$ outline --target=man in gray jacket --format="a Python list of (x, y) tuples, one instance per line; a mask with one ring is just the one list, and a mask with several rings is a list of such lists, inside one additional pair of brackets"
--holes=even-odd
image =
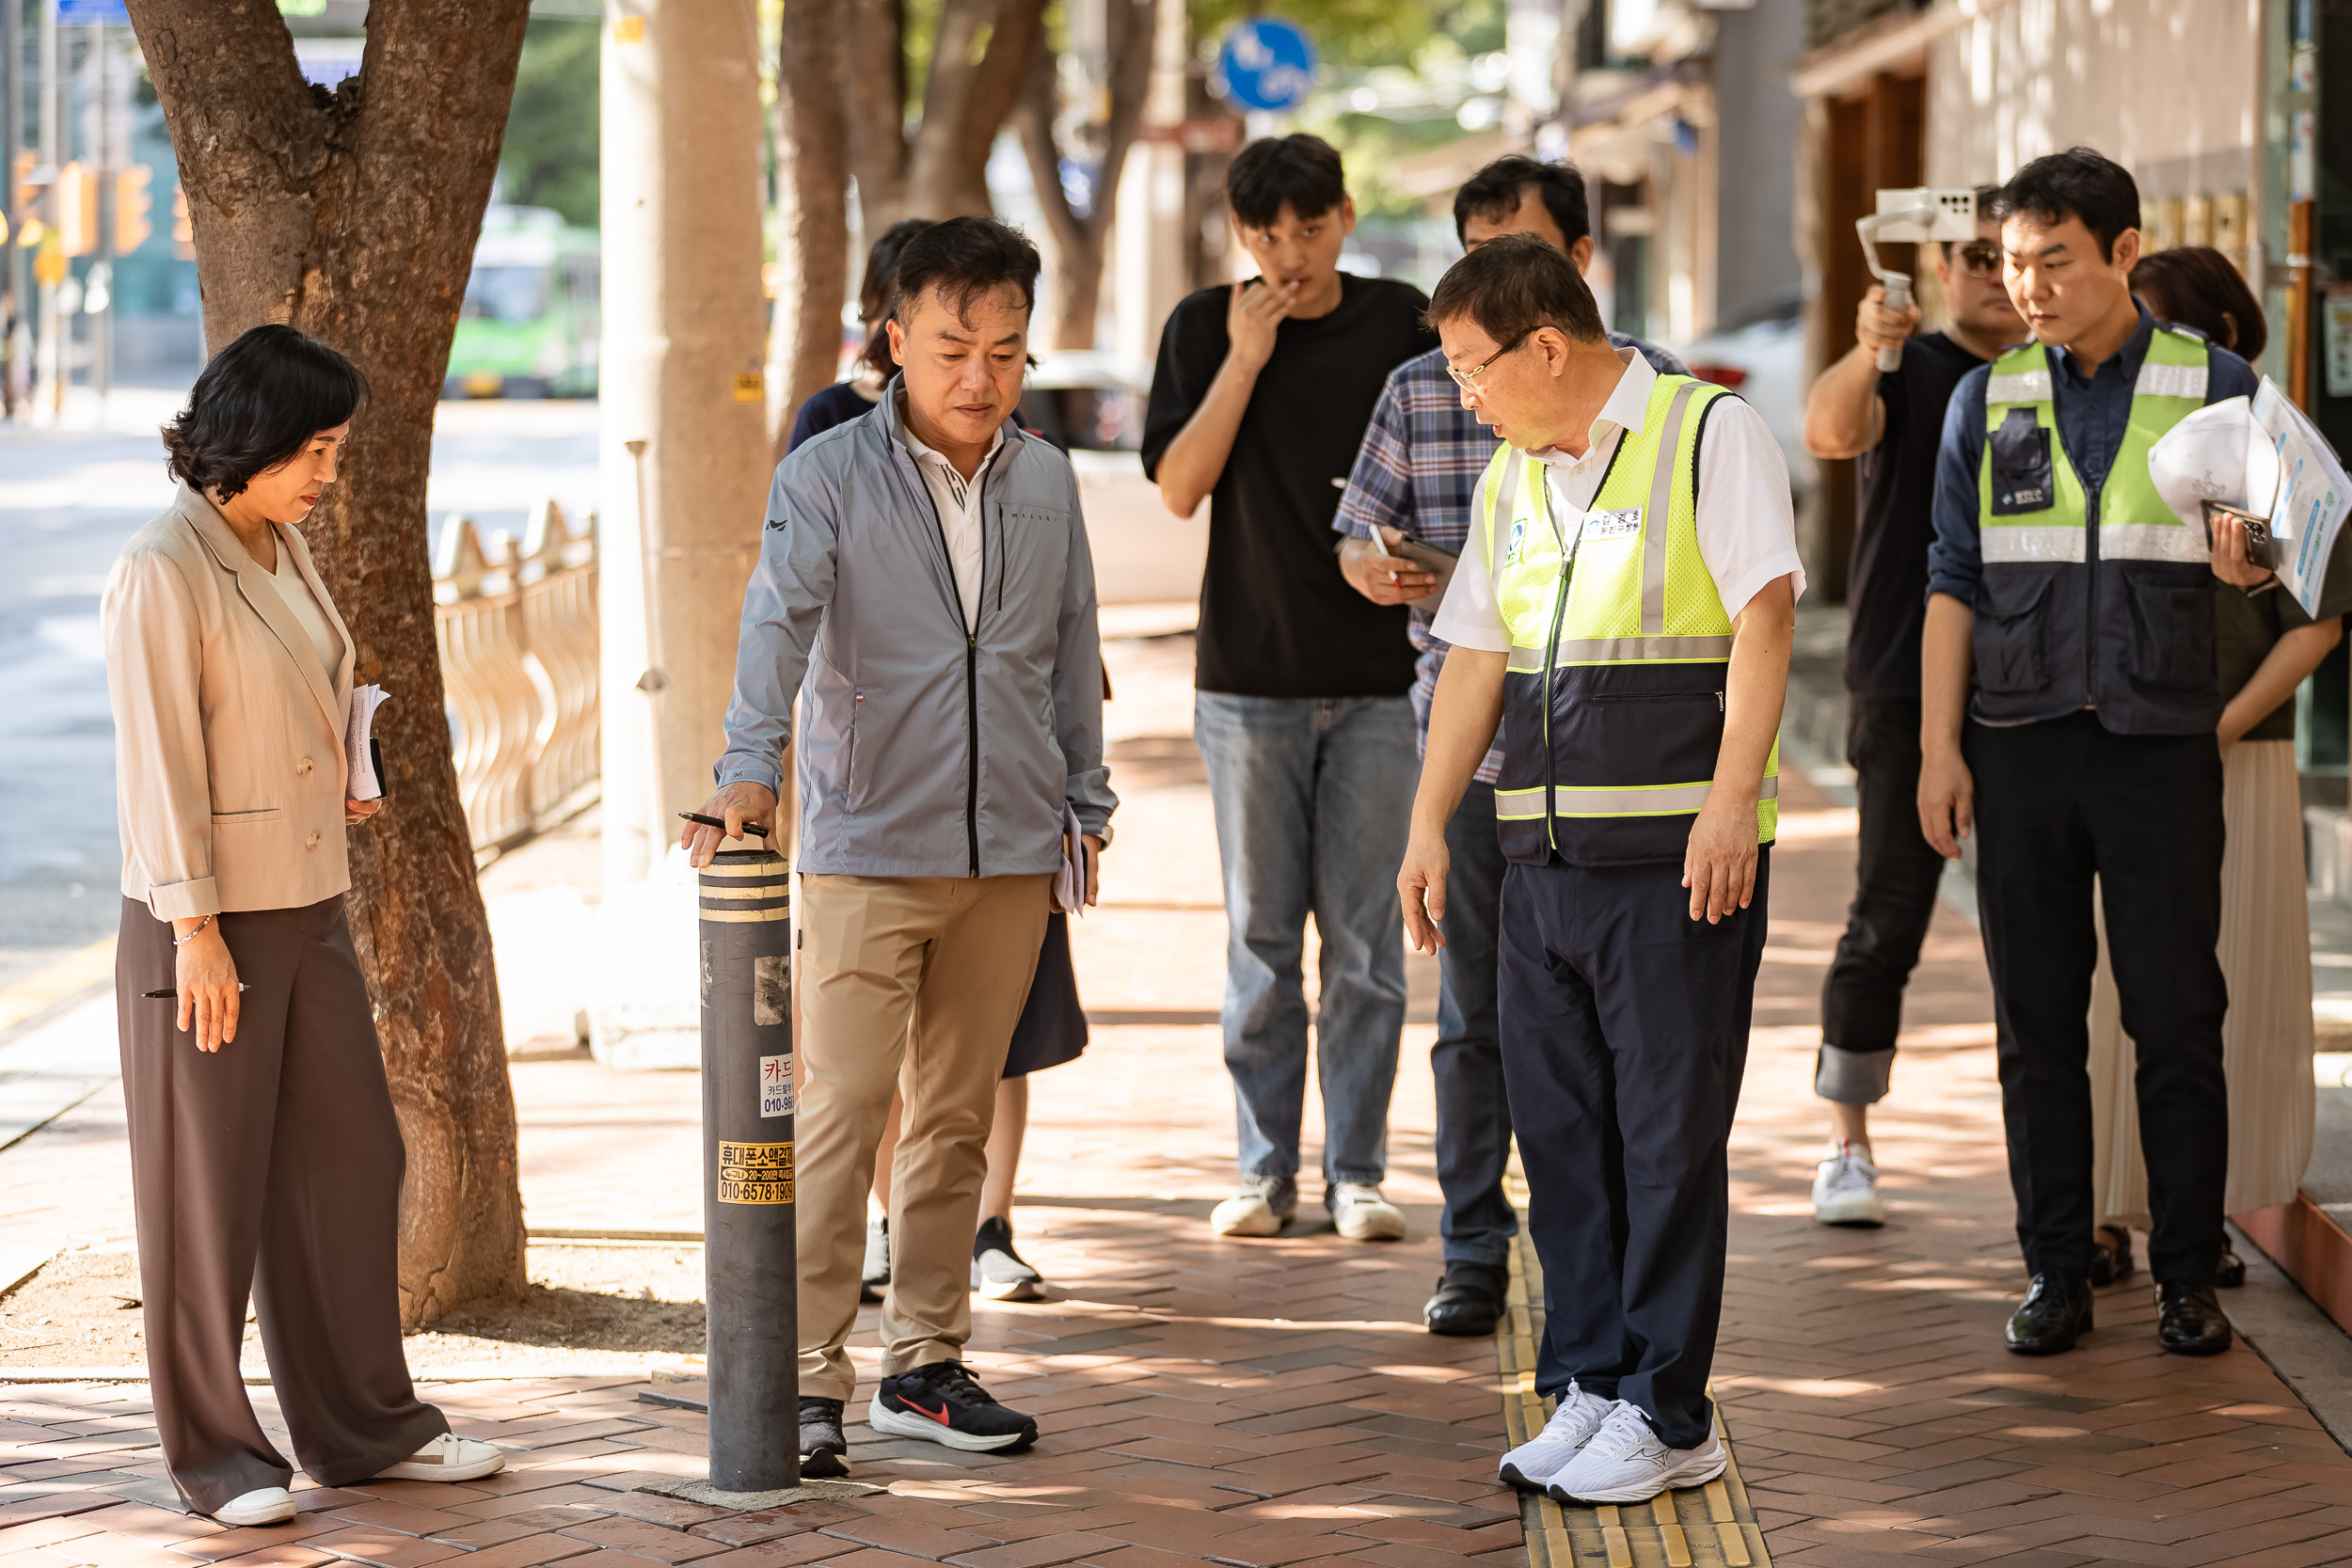
[[(1087, 903), (1115, 801), (1101, 757), (1102, 670), (1093, 575), (1073, 470), (1064, 455), (1014, 424), (1040, 257), (1025, 237), (993, 219), (964, 217), (935, 225), (906, 245), (887, 331), (902, 373), (870, 413), (803, 444), (776, 470), (761, 559), (747, 592), (718, 791), (705, 809), (738, 838), (747, 822), (772, 826), (794, 693), (804, 723), (798, 751), (802, 1090), (797, 1125), (803, 1474), (844, 1474), (842, 1412), (856, 1377), (844, 1348), (857, 1313), (866, 1210), (879, 1137), (904, 1065), (904, 1117), (892, 1191), (893, 1282), (882, 1311), (883, 1377), (866, 1414), (872, 1430), (972, 1450), (1013, 1449), (1035, 1440), (1036, 1422), (992, 1399), (960, 1360), (970, 1331), (968, 1274), (995, 1086), (1039, 958), (1069, 809), (1084, 831)], [(707, 864), (722, 835), (700, 826), (683, 835), (694, 864)]]

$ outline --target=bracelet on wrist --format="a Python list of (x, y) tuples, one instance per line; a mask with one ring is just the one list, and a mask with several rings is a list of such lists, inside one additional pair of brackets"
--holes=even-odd
[(184, 936), (175, 936), (172, 940), (174, 947), (184, 945), (196, 939), (205, 929), (213, 925), (215, 917), (208, 913)]

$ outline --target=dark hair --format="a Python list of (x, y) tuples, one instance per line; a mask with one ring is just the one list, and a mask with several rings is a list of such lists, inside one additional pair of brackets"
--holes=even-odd
[(359, 369), (339, 352), (286, 325), (266, 325), (248, 329), (213, 357), (194, 384), (186, 407), (162, 432), (170, 477), (224, 500), (237, 496), (257, 476), (292, 459), (321, 431), (348, 422), (368, 396), (368, 383)]
[(1581, 342), (1606, 341), (1606, 331), (1591, 291), (1565, 252), (1532, 234), (1501, 236), (1454, 262), (1438, 282), (1425, 315), (1433, 329), (1447, 320), (1468, 317), (1498, 344), (1506, 347), (1547, 325)]
[(1286, 204), (1297, 218), (1313, 218), (1339, 207), (1346, 196), (1341, 154), (1325, 140), (1304, 133), (1252, 141), (1232, 159), (1225, 175), (1226, 197), (1232, 214), (1244, 227), (1257, 229), (1273, 225)]
[(1524, 155), (1511, 154), (1486, 165), (1459, 188), (1454, 202), (1454, 217), (1458, 240), (1466, 244), (1467, 222), (1473, 217), (1501, 222), (1517, 212), (1530, 185), (1534, 187), (1566, 245), (1591, 234), (1587, 192), (1582, 175), (1571, 165), (1540, 161)]
[(903, 250), (910, 240), (931, 226), (931, 220), (909, 218), (891, 225), (871, 245), (859, 290), (859, 313), (867, 332), (867, 341), (858, 358), (872, 367), (885, 381), (898, 370), (890, 349), (887, 332), (881, 325), (892, 312), (898, 267)]
[(2130, 274), (2130, 284), (2158, 318), (2197, 329), (2211, 341), (2250, 361), (2260, 356), (2267, 341), (2266, 325), (2260, 304), (2237, 270), (2222, 252), (2208, 245), (2169, 247), (2139, 259)]
[(2052, 225), (2077, 216), (2099, 242), (2104, 259), (2112, 262), (2114, 241), (2125, 230), (2139, 228), (2140, 201), (2136, 182), (2127, 170), (2090, 148), (2080, 146), (2027, 162), (1996, 194), (1994, 215), (2004, 219), (2021, 214)]
[(1019, 289), (1025, 311), (1034, 307), (1036, 284), (1041, 263), (1037, 248), (1021, 231), (992, 217), (961, 216), (931, 224), (908, 237), (898, 254), (891, 315), (905, 325), (910, 305), (935, 288), (942, 305), (962, 317), (977, 297), (1008, 283)]

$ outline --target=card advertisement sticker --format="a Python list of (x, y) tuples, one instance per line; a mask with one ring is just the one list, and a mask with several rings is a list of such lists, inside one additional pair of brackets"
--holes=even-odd
[(759, 1092), (761, 1117), (791, 1117), (795, 1111), (792, 1056), (788, 1054), (765, 1055), (760, 1058)]
[(729, 1204), (775, 1207), (794, 1202), (793, 1147), (792, 1143), (742, 1143), (721, 1141), (718, 1151), (717, 1202)]
[(1641, 532), (1642, 508), (1636, 507), (1611, 511), (1588, 513), (1581, 533), (1585, 542), (1635, 537)]

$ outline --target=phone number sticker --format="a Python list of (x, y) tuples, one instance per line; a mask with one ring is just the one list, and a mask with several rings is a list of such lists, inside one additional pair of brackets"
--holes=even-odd
[(717, 1201), (723, 1203), (750, 1205), (786, 1205), (794, 1202), (793, 1143), (740, 1143), (720, 1142)]

